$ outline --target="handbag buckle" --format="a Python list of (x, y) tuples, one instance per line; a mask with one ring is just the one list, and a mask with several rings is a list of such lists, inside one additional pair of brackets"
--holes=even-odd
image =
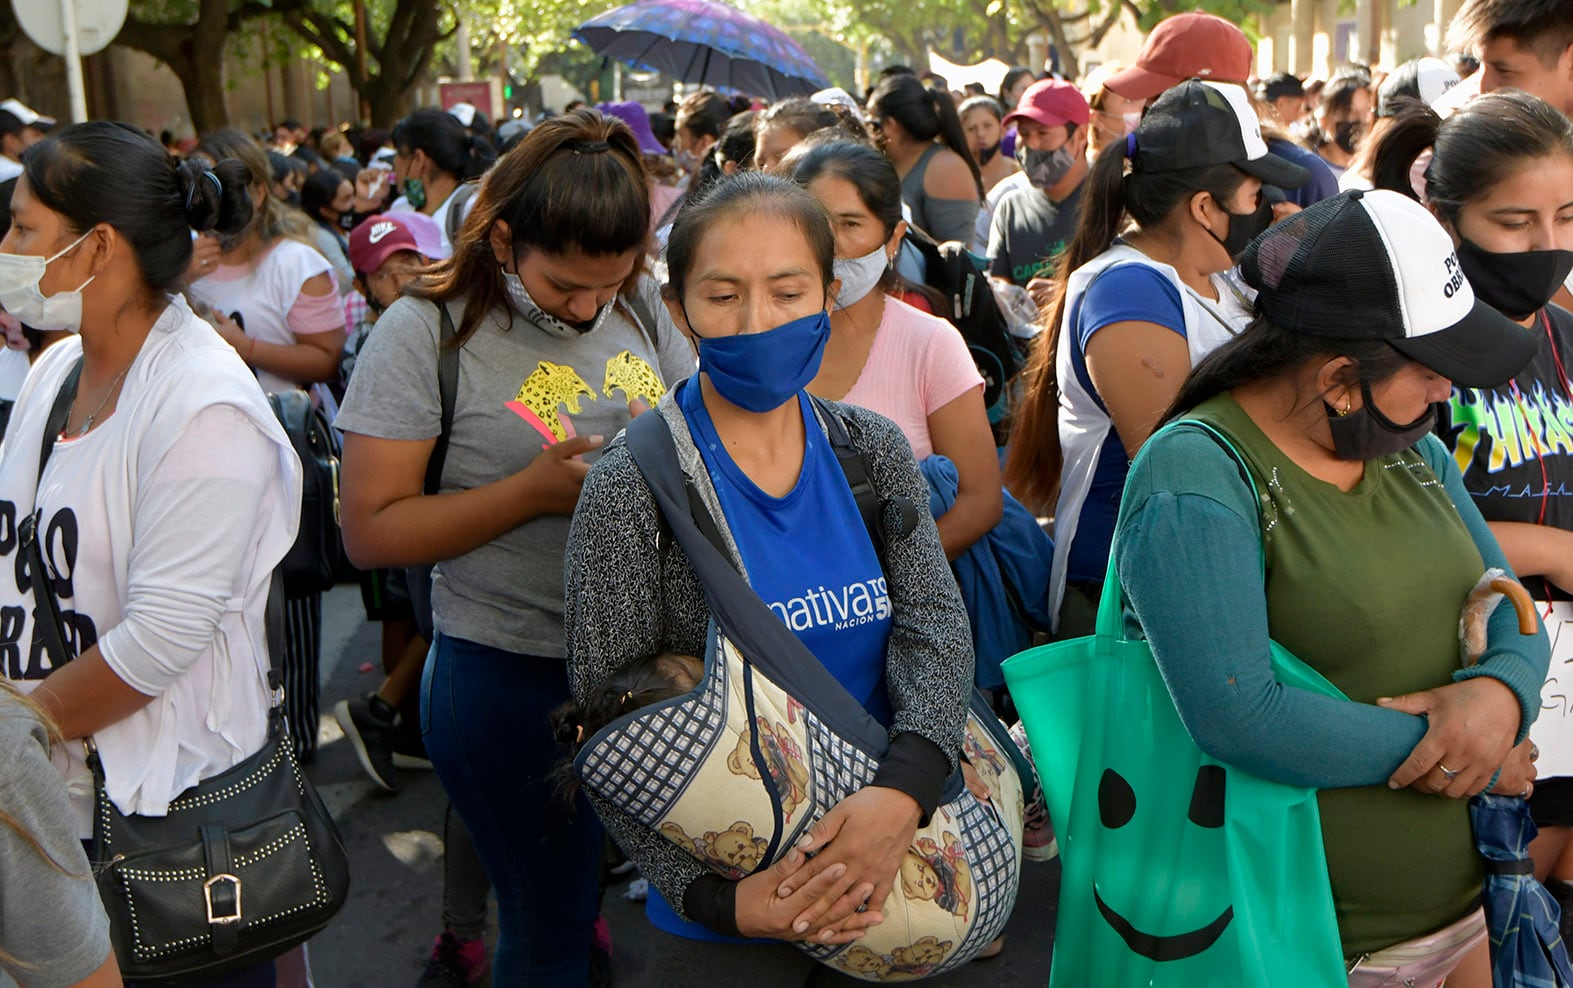
[[(238, 923), (242, 919), (241, 902), (242, 882), (236, 875), (224, 873), (209, 877), (203, 884), (203, 890), (206, 908), (207, 922), (211, 925), (220, 925)], [(226, 883), (233, 886), (234, 901), (232, 914), (224, 915), (215, 915), (213, 896), (213, 888), (220, 883)]]

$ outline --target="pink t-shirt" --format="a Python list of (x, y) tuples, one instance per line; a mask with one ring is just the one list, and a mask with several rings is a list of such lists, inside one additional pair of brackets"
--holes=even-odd
[(984, 382), (958, 330), (944, 319), (923, 312), (894, 298), (886, 297), (883, 316), (863, 370), (843, 401), (872, 410), (894, 421), (908, 438), (917, 459), (922, 460), (934, 452), (927, 417), (973, 388), (981, 388)]

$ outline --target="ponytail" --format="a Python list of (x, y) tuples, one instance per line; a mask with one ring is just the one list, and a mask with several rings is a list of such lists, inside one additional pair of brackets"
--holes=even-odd
[(1126, 216), (1124, 189), (1127, 140), (1113, 140), (1099, 152), (1083, 186), (1081, 212), (1074, 235), (1058, 262), (1049, 314), (1043, 324), (1044, 332), (1037, 342), (1021, 375), (1026, 385), (1014, 415), (1004, 480), (1011, 493), (1036, 513), (1047, 514), (1055, 509), (1064, 459), (1058, 433), (1059, 387), (1057, 377), (1057, 352), (1065, 312), (1069, 275), (1105, 251), (1122, 229)]
[(904, 73), (889, 76), (880, 81), (870, 98), (870, 106), (875, 116), (895, 119), (916, 142), (932, 141), (937, 137), (966, 163), (974, 179), (980, 203), (986, 198), (986, 190), (980, 170), (970, 150), (955, 107), (947, 92), (926, 88), (914, 75)]
[(1442, 121), (1441, 117), (1422, 101), (1409, 98), (1401, 98), (1394, 101), (1392, 114), (1379, 120), (1368, 145), (1361, 148), (1362, 155), (1369, 149), (1371, 168), (1370, 176), (1374, 188), (1397, 192), (1418, 201), (1421, 197), (1411, 178), (1414, 163), (1423, 152), (1435, 144)]
[(1032, 510), (1045, 514), (1055, 509), (1063, 463), (1058, 430), (1059, 388), (1056, 365), (1059, 340), (1066, 314), (1069, 275), (1105, 252), (1131, 219), (1142, 230), (1158, 227), (1196, 192), (1207, 192), (1220, 202), (1230, 201), (1248, 176), (1230, 163), (1160, 171), (1126, 171), (1127, 157), (1136, 135), (1124, 139), (1111, 141), (1100, 151), (1083, 186), (1081, 212), (1075, 234), (1058, 263), (1049, 317), (1022, 376), (1027, 386), (1016, 411), (1004, 479), (1011, 492)]
[(929, 99), (935, 110), (939, 124), (939, 133), (944, 144), (965, 162), (974, 179), (980, 203), (986, 199), (987, 191), (978, 165), (968, 143), (955, 105), (948, 93), (937, 89), (928, 89)]

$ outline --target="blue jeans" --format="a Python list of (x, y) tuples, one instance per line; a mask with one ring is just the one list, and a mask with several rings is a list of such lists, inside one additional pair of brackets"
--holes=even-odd
[(514, 653), (439, 634), (425, 665), (422, 685), (421, 726), (429, 758), (472, 837), (476, 851), (493, 885), (499, 908), (500, 935), (493, 961), (493, 983), (500, 988), (585, 988), (593, 929), (599, 906), (599, 859), (603, 830), (582, 795), (566, 807), (548, 776), (564, 752), (551, 735), (547, 714), (569, 697), (565, 660)]

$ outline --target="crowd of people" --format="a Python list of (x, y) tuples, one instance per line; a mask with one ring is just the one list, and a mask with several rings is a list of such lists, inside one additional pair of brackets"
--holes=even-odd
[[(395, 794), (406, 771), (434, 770), (447, 796), (441, 922), (420, 986), (608, 984), (612, 938), (599, 909), (608, 857), (628, 860), (648, 884), (648, 984), (808, 985), (918, 977), (1012, 949), (983, 918), (1005, 920), (1017, 888), (968, 862), (968, 814), (1020, 783), (1005, 875), (1051, 848), (1031, 767), (994, 759), (971, 725), (1018, 719), (1000, 663), (1031, 644), (1091, 636), (1112, 594), (1131, 637), (1145, 639), (1186, 732), (1209, 758), (1268, 780), (1317, 789), (1328, 881), (1349, 985), (1485, 986), (1492, 980), (1468, 799), (1485, 791), (1528, 800), (1535, 876), (1564, 908), (1573, 904), (1573, 778), (1538, 771), (1533, 740), (1551, 646), (1501, 607), (1461, 669), (1458, 615), (1489, 570), (1515, 576), (1543, 609), (1573, 594), (1573, 378), (1573, 295), (1573, 7), (1547, 0), (1466, 0), (1447, 35), (1459, 58), (1258, 78), (1252, 42), (1228, 20), (1185, 12), (1156, 25), (1135, 63), (1072, 81), (1017, 68), (989, 95), (891, 65), (859, 96), (838, 89), (768, 103), (701, 90), (655, 113), (631, 101), (493, 123), (469, 106), (413, 111), (390, 130), (221, 130), (182, 142), (109, 121), (62, 125), (13, 99), (0, 102), (0, 412), (0, 555), (0, 733), (13, 739), (0, 785), (0, 966), (25, 988), (137, 984), (124, 950), (194, 958), (186, 984), (233, 988), (310, 984), (300, 937), (243, 964), (221, 964), (244, 914), (239, 863), (266, 852), (209, 823), (184, 871), (154, 873), (103, 846), (107, 818), (164, 818), (284, 731), (283, 759), (309, 764), (318, 744), (322, 594), (336, 580), (359, 580), (368, 621), (380, 624), (382, 682), (331, 709), (370, 783)], [(114, 929), (99, 898), (193, 880), (199, 935), (150, 948), (155, 926)], [(779, 679), (737, 627), (766, 621), (809, 658), (779, 722), (756, 702)], [(943, 913), (953, 939), (871, 949), (882, 924), (920, 921), (921, 906)], [(719, 830), (696, 829), (676, 807), (731, 784), (769, 795), (725, 804)], [(1341, 700), (1279, 681), (1268, 644), (1286, 647), (1345, 695)], [(291, 422), (279, 395), (300, 395), (319, 431)], [(682, 737), (650, 736), (663, 709)]]

